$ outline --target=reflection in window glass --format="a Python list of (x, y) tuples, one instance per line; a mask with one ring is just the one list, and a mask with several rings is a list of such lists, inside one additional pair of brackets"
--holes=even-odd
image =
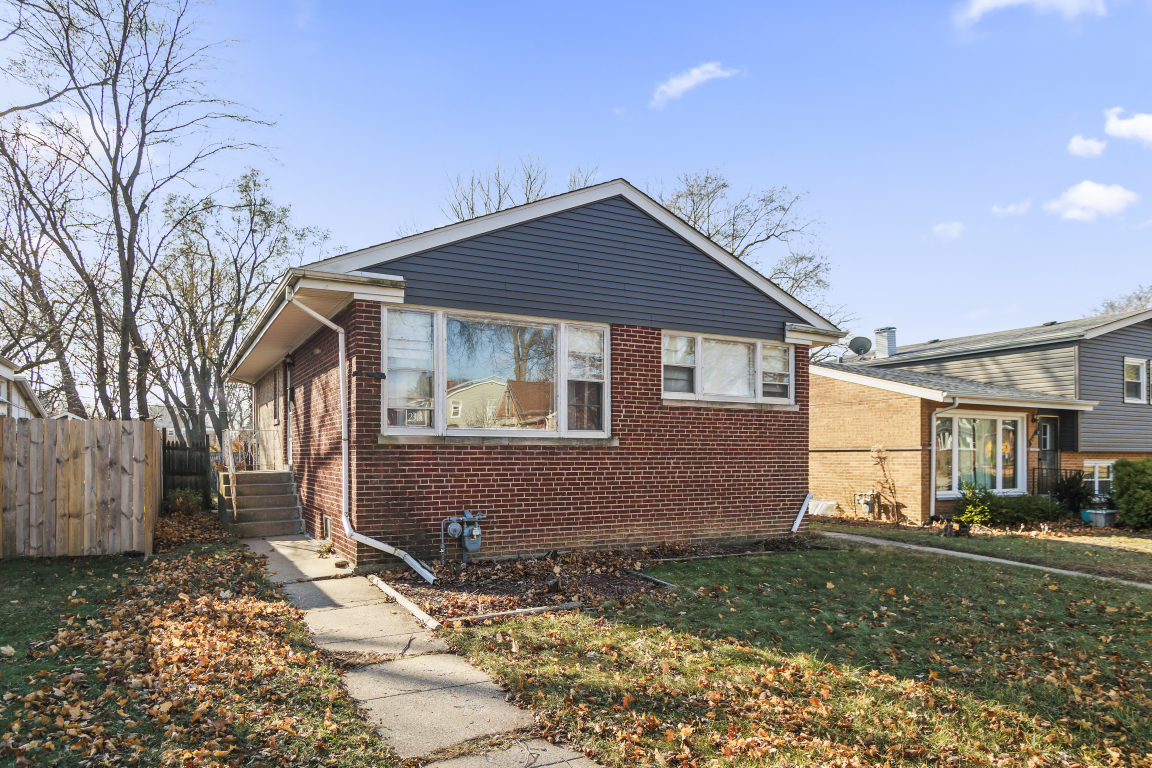
[(790, 371), (790, 356), (788, 347), (765, 344), (762, 347), (762, 395), (766, 397), (784, 399), (789, 399)]
[(952, 491), (953, 471), (953, 421), (949, 419), (938, 419), (936, 425), (936, 483), (938, 491)]
[(524, 323), (448, 316), (447, 321), (446, 352), (447, 358), (447, 394), (449, 399), (461, 401), (460, 417), (448, 420), (448, 428), (556, 430), (555, 392), (556, 370), (556, 329), (555, 325)]
[(740, 342), (706, 339), (703, 343), (703, 394), (724, 396), (755, 397), (753, 382), (755, 373), (754, 356), (755, 345)]
[(1002, 433), (1001, 442), (1001, 477), (1002, 481), (1001, 488), (1007, 490), (1013, 490), (1018, 488), (1017, 479), (1017, 420), (1003, 420), (1001, 426)]
[(413, 427), (432, 427), (433, 421), (433, 315), (428, 313), (390, 310), (388, 314), (387, 405), (388, 426)]
[(1124, 367), (1125, 371), (1125, 400), (1145, 401), (1144, 386), (1144, 364), (1135, 362), (1130, 363), (1126, 362)]
[(567, 424), (569, 431), (603, 431), (604, 358), (605, 348), (604, 330), (600, 329), (569, 326), (567, 334), (568, 361)]
[(695, 392), (695, 338), (686, 336), (665, 336), (663, 352), (663, 391), (671, 393), (685, 393), (690, 394)]
[(957, 446), (959, 477), (961, 485), (965, 483), (988, 489), (996, 489), (996, 469), (997, 443), (995, 419), (957, 418)]

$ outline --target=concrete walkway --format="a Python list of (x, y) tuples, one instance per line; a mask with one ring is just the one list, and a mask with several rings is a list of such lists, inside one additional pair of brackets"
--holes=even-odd
[(322, 558), (316, 553), (321, 543), (301, 535), (243, 540), (252, 551), (270, 556), (268, 569), (293, 603), (302, 610), (317, 645), (358, 665), (343, 676), (349, 692), (362, 704), (380, 735), (403, 757), (442, 758), (428, 766), (438, 768), (594, 768), (595, 764), (577, 752), (540, 740), (521, 737), (534, 723), (531, 714), (505, 701), (505, 693), (482, 671), (450, 652), (446, 643), (429, 632), (408, 613), (363, 577), (333, 578), (349, 571), (334, 568), (335, 557)]
[(820, 535), (828, 537), (854, 541), (873, 545), (897, 547), (935, 554), (1045, 571), (1047, 573), (1090, 578), (1146, 589), (1152, 589), (1152, 584), (1142, 583), (1093, 574), (1056, 568), (970, 553), (916, 545), (895, 541), (858, 535), (824, 531), (817, 531)]

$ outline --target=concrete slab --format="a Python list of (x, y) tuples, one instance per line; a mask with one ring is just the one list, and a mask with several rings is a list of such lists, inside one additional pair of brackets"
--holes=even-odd
[(317, 550), (325, 543), (321, 540), (313, 539), (303, 534), (246, 539), (241, 540), (255, 553), (268, 555), (268, 563), (267, 570), (270, 580), (280, 584), (295, 582), (300, 579), (307, 579), (345, 574), (349, 573), (349, 569), (338, 569), (334, 564), (342, 558), (334, 555), (322, 558), (317, 555)]
[(372, 636), (410, 634), (419, 632), (423, 629), (406, 611), (392, 603), (366, 603), (338, 609), (316, 609), (305, 612), (305, 619), (318, 640), (357, 640)]
[[(431, 692), (482, 683), (491, 684), (487, 675), (458, 656), (447, 654), (436, 654), (374, 665), (351, 671), (345, 675), (345, 682), (352, 696), (361, 701), (371, 701), (395, 697), (416, 692)], [(492, 684), (504, 706), (515, 709), (503, 701), (503, 693)], [(457, 737), (453, 743), (465, 740)]]
[(328, 609), (346, 608), (374, 604), (382, 604), (390, 601), (387, 596), (363, 577), (345, 578), (306, 582), (283, 584), (284, 591), (295, 606), (307, 612)]
[(331, 639), (320, 637), (315, 638), (316, 644), (324, 649), (337, 653), (378, 654), (390, 656), (395, 655), (413, 656), (428, 653), (443, 653), (449, 650), (448, 644), (437, 638), (430, 637), (425, 633), (381, 635), (352, 640)]
[(470, 754), (428, 764), (427, 768), (596, 768), (596, 764), (587, 758), (581, 753), (566, 747), (551, 744), (543, 740), (535, 739), (524, 741), (519, 741), (505, 748), (482, 754)]

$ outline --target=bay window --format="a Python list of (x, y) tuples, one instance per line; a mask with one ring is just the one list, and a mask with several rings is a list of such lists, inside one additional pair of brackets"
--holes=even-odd
[(936, 460), (935, 472), (937, 492), (943, 495), (958, 495), (966, 485), (1007, 493), (1023, 492), (1025, 485), (1023, 459), (1025, 455), (1023, 416), (1007, 416), (961, 413), (938, 416), (934, 429)]
[(1147, 373), (1148, 361), (1144, 359), (1124, 358), (1124, 402), (1129, 403), (1147, 403), (1148, 399), (1147, 390)]
[(663, 339), (663, 396), (672, 399), (791, 404), (793, 400), (793, 347), (777, 343), (665, 332)]
[(609, 431), (608, 384), (608, 327), (437, 310), (384, 308), (382, 341), (387, 362), (387, 378), (384, 429), (388, 433), (454, 435), (514, 434), (556, 436), (606, 437)]

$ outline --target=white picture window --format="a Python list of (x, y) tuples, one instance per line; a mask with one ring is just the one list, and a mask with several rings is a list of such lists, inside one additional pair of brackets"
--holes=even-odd
[(794, 401), (794, 350), (793, 346), (778, 343), (666, 332), (663, 336), (663, 394), (665, 398), (677, 399), (790, 404)]
[(506, 434), (607, 437), (609, 430), (608, 326), (407, 308), (384, 310), (385, 331), (383, 335), (388, 377), (383, 431), (463, 435)]
[(1129, 403), (1147, 403), (1148, 399), (1147, 386), (1147, 379), (1148, 359), (1124, 358), (1124, 402)]
[(1095, 496), (1111, 496), (1111, 477), (1112, 461), (1085, 461), (1084, 466), (1084, 483), (1087, 489)]
[(935, 470), (937, 491), (943, 495), (957, 495), (968, 485), (1004, 493), (1020, 493), (1026, 488), (1024, 457), (1026, 453), (1024, 430), (1020, 427), (1026, 421), (1021, 415), (973, 414), (961, 413), (937, 417), (935, 428), (936, 462)]

